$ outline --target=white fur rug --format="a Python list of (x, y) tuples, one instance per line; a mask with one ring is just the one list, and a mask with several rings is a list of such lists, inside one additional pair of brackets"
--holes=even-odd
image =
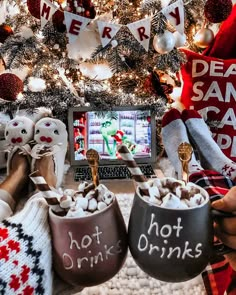
[[(189, 281), (181, 283), (167, 283), (153, 279), (146, 274), (137, 266), (129, 253), (126, 261), (123, 267), (117, 275), (107, 282), (98, 286), (86, 288), (81, 292), (76, 294), (83, 295), (155, 295), (205, 295), (206, 293), (202, 282), (201, 275)], [(132, 205), (133, 195), (131, 194), (118, 194), (117, 197), (122, 213), (127, 224), (129, 218), (130, 210)]]

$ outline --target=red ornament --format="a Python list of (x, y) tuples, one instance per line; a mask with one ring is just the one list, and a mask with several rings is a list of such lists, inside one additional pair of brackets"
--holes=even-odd
[(233, 5), (231, 0), (207, 0), (204, 7), (204, 12), (205, 16), (209, 22), (214, 23), (219, 23), (227, 19), (230, 14), (232, 10)]
[(57, 31), (62, 33), (66, 31), (66, 27), (64, 23), (63, 24), (64, 20), (64, 11), (63, 13), (61, 6), (60, 9), (56, 11), (52, 17), (52, 22), (54, 26), (57, 30)]
[(28, 9), (31, 15), (38, 19), (40, 19), (40, 6), (41, 0), (27, 0), (27, 3)]
[(17, 95), (21, 92), (23, 91), (23, 84), (22, 80), (15, 75), (11, 73), (4, 73), (0, 75), (0, 98), (1, 98), (8, 101), (14, 101), (17, 99)]
[(1, 24), (0, 27), (0, 43), (4, 43), (7, 38), (11, 35), (13, 34), (13, 30), (12, 29), (9, 25), (3, 24)]

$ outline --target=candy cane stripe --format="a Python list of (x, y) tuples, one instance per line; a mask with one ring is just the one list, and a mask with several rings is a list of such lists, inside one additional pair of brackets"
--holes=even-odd
[(46, 184), (46, 183), (45, 179), (41, 176), (33, 176), (34, 178), (34, 183), (37, 184)]
[(118, 146), (117, 149), (120, 155), (125, 163), (131, 174), (133, 178), (140, 188), (140, 193), (143, 195), (149, 196), (149, 185), (146, 178), (143, 174), (140, 168), (135, 161), (132, 155), (125, 144), (122, 144)]
[(31, 179), (34, 183), (37, 189), (42, 192), (45, 197), (45, 199), (50, 207), (51, 207), (53, 211), (58, 212), (63, 210), (60, 207), (60, 203), (58, 199), (55, 195), (57, 195), (57, 193), (51, 190), (45, 179), (39, 174), (39, 171), (36, 171), (32, 173), (31, 172), (30, 177)]
[(129, 153), (120, 153), (121, 156), (123, 160), (128, 161), (134, 162), (132, 155)]
[(140, 168), (136, 167), (134, 168), (130, 168), (128, 167), (129, 170), (132, 175), (143, 175), (142, 170), (141, 172)]

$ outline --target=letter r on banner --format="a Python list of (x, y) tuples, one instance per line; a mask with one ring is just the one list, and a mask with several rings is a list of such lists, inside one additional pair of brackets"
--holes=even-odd
[(122, 26), (122, 25), (115, 24), (107, 22), (99, 21), (97, 21), (98, 29), (100, 37), (101, 42), (103, 47), (105, 47), (112, 39), (118, 32)]
[(41, 25), (41, 29), (43, 29), (47, 22), (50, 21), (51, 18), (58, 8), (52, 2), (48, 0), (41, 0), (40, 5), (40, 9)]
[(148, 53), (150, 39), (151, 23), (151, 18), (146, 18), (129, 24), (127, 24), (127, 26), (135, 38), (144, 48)]

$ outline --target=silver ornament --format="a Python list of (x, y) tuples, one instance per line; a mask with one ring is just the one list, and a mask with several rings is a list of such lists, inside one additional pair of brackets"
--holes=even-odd
[(181, 32), (176, 31), (173, 33), (175, 40), (175, 46), (176, 48), (183, 47), (186, 43), (186, 35), (184, 34), (179, 33)]
[(175, 44), (175, 39), (173, 34), (167, 30), (163, 33), (164, 34), (154, 36), (153, 42), (153, 46), (156, 51), (161, 54), (165, 54), (169, 52), (174, 48)]

